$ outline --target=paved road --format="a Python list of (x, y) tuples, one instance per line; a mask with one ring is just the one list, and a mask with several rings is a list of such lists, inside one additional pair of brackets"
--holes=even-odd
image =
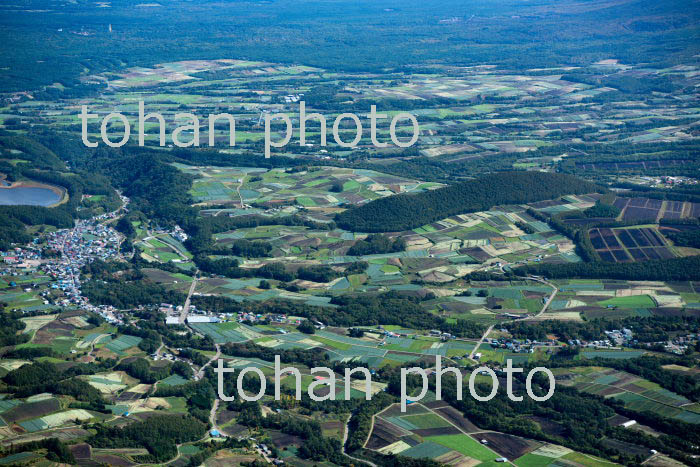
[(179, 324), (185, 324), (187, 316), (189, 312), (191, 298), (193, 294), (197, 284), (199, 272), (198, 270), (196, 271), (185, 302), (183, 306), (182, 312), (180, 313)]
[(475, 360), (474, 356), (476, 353), (479, 347), (483, 344), (485, 340), (492, 330), (494, 326), (495, 325), (490, 325), (475, 346), (472, 350), (469, 355), (469, 359), (474, 360)]

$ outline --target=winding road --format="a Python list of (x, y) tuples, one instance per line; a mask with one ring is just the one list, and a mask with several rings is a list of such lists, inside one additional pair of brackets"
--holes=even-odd
[(208, 362), (204, 364), (196, 374), (194, 378), (198, 380), (200, 379), (204, 376), (204, 372), (205, 368), (220, 358), (221, 354), (220, 344), (215, 344), (216, 352), (216, 353)]
[[(354, 457), (347, 453), (346, 448), (345, 448), (349, 433), (349, 423), (353, 415), (350, 415), (347, 420), (344, 426), (344, 431), (342, 443), (342, 453), (347, 457), (356, 461), (370, 466), (371, 467), (378, 467), (377, 465), (370, 461)], [(374, 424), (374, 414), (372, 417), (372, 428)], [(372, 430), (370, 428), (369, 434), (371, 435)]]

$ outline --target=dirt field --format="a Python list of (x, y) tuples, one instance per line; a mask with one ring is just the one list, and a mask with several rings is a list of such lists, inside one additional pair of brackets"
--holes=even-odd
[(248, 455), (237, 455), (232, 453), (228, 451), (218, 451), (215, 456), (207, 460), (204, 465), (207, 467), (226, 467), (234, 465), (239, 465), (244, 462), (251, 462), (256, 459), (256, 456)]
[(86, 443), (80, 443), (82, 444), (77, 444), (70, 447), (72, 453), (76, 459), (89, 459), (91, 456), (91, 446)]
[(472, 433), (481, 430), (477, 426), (463, 416), (458, 410), (451, 407), (444, 407), (436, 410), (436, 414), (437, 413), (458, 427), (462, 430), (467, 433)]
[(295, 445), (299, 446), (299, 445), (303, 444), (303, 439), (299, 437), (292, 435), (277, 432), (273, 432), (269, 435), (271, 436), (272, 444), (278, 448), (283, 448), (284, 446)]
[(132, 463), (134, 462), (129, 461), (122, 457), (114, 455), (108, 454), (99, 454), (93, 456), (93, 459), (104, 464), (111, 465), (119, 467), (128, 467), (136, 464)]
[(28, 419), (37, 418), (59, 410), (61, 405), (57, 399), (52, 398), (47, 400), (31, 403), (26, 403), (13, 408), (7, 411), (3, 414), (3, 418), (7, 423), (11, 423)]
[(540, 443), (511, 435), (499, 433), (482, 433), (472, 436), (479, 441), (484, 440), (488, 441), (488, 447), (505, 457), (509, 459), (516, 459), (538, 447)]
[(411, 430), (416, 434), (422, 437), (449, 435), (459, 434), (462, 432), (458, 428), (454, 427), (441, 427), (439, 428), (435, 428), (419, 429)]
[(405, 434), (394, 425), (379, 418), (376, 418), (374, 426), (370, 437), (365, 448), (376, 450), (392, 444), (399, 440), (401, 436)]
[(557, 423), (549, 421), (549, 420), (534, 416), (533, 416), (527, 418), (539, 424), (543, 431), (549, 434), (556, 435), (561, 435), (564, 431), (564, 427)]

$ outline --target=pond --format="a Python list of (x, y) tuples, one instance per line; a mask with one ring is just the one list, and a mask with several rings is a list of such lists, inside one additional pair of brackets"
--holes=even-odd
[(10, 188), (0, 188), (0, 205), (21, 205), (44, 206), (50, 206), (58, 203), (61, 199), (61, 195), (53, 190), (41, 187), (32, 187), (19, 186)]

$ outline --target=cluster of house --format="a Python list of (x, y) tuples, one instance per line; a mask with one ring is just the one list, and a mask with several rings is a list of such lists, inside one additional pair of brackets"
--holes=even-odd
[(556, 342), (552, 341), (539, 341), (527, 339), (523, 340), (515, 339), (502, 338), (500, 339), (487, 339), (489, 342), (492, 348), (497, 348), (506, 349), (510, 352), (515, 353), (534, 353), (535, 346), (545, 346), (556, 345)]
[(665, 350), (668, 352), (678, 354), (680, 355), (685, 353), (688, 348), (692, 346), (695, 346), (700, 339), (700, 333), (696, 334), (688, 334), (684, 336), (678, 336), (674, 338), (665, 345)]
[(692, 178), (680, 176), (662, 176), (660, 182), (669, 185), (676, 185), (685, 184), (694, 185), (698, 183), (698, 180)]
[(80, 268), (96, 259), (109, 260), (119, 256), (120, 234), (113, 229), (94, 220), (79, 220), (73, 229), (65, 229), (47, 234), (47, 241), (49, 248), (62, 252), (61, 258), (44, 262), (40, 268), (56, 281), (51, 286), (51, 288), (62, 290), (64, 297), (58, 304), (65, 306), (77, 306), (81, 308), (88, 306), (88, 300), (80, 293)]
[[(265, 314), (256, 314), (248, 312), (239, 312), (237, 316), (237, 321), (242, 323), (245, 322), (266, 322), (279, 324), (298, 325), (304, 320), (303, 318), (294, 316), (289, 316), (285, 314), (277, 314), (273, 313)], [(321, 329), (326, 328), (324, 324), (318, 321), (313, 322), (317, 328)], [(230, 318), (232, 315), (225, 315)]]
[(168, 234), (175, 239), (181, 242), (185, 241), (189, 238), (185, 231), (178, 225), (176, 225), (172, 228), (165, 228), (157, 226), (153, 230), (155, 234)]
[(305, 94), (290, 94), (292, 95), (287, 95), (283, 97), (285, 103), (295, 103), (299, 101), (304, 95)]
[[(48, 249), (62, 253), (57, 257), (42, 257), (42, 250), (32, 245), (14, 248), (8, 251), (0, 252), (0, 259), (7, 267), (0, 271), (0, 275), (13, 275), (19, 272), (42, 271), (53, 280), (48, 285), (40, 294), (46, 305), (52, 301), (54, 305), (65, 307), (74, 307), (100, 314), (110, 323), (121, 324), (124, 317), (112, 306), (93, 306), (80, 292), (80, 271), (81, 267), (97, 258), (105, 260), (118, 256), (118, 248), (121, 237), (116, 231), (94, 221), (80, 220), (74, 229), (66, 229), (48, 233), (46, 237)], [(57, 295), (51, 291), (60, 291), (59, 298), (50, 298)], [(16, 287), (16, 282), (9, 282), (10, 287)], [(32, 244), (37, 243), (37, 238)]]
[[(674, 337), (667, 341), (647, 342), (640, 344), (648, 348), (655, 348), (662, 347), (666, 352), (681, 355), (685, 354), (688, 349), (695, 347), (700, 339), (700, 334), (691, 334), (693, 333)], [(639, 343), (636, 347), (640, 347)]]
[(80, 289), (80, 271), (81, 267), (97, 258), (107, 260), (117, 256), (121, 237), (116, 231), (93, 220), (79, 220), (73, 229), (65, 229), (48, 233), (46, 237), (48, 249), (62, 253), (57, 257), (42, 257), (41, 249), (32, 245), (37, 244), (38, 238), (29, 246), (19, 247), (0, 253), (3, 263), (8, 267), (3, 270), (3, 274), (14, 274), (20, 271), (28, 272), (34, 270), (42, 271), (53, 280), (46, 291), (42, 292), (43, 297), (48, 298), (50, 289), (62, 291), (62, 297), (54, 303), (60, 306), (71, 306), (96, 311), (81, 294)]
[(446, 340), (455, 338), (455, 336), (449, 333), (440, 331), (441, 330), (430, 330), (428, 334), (432, 337), (439, 337), (443, 340)]
[(151, 354), (151, 358), (155, 361), (161, 360), (173, 361), (177, 361), (178, 359), (175, 355), (169, 352), (163, 352), (165, 353), (158, 355), (160, 354), (156, 353)]
[[(630, 343), (633, 339), (633, 331), (627, 328), (624, 328), (621, 330), (604, 331), (609, 341), (615, 345), (620, 346)], [(593, 344), (599, 344), (598, 341), (594, 341)], [(601, 344), (605, 343), (600, 343)]]
[(24, 269), (29, 270), (38, 267), (41, 261), (41, 252), (38, 248), (26, 247), (22, 248), (18, 247), (4, 252), (0, 252), (0, 257), (4, 264), (15, 269)]
[(604, 331), (604, 332), (608, 339), (594, 340), (589, 341), (577, 339), (569, 339), (566, 343), (570, 346), (574, 346), (590, 348), (618, 348), (624, 346), (628, 346), (636, 342), (633, 337), (633, 331), (624, 327), (622, 330), (618, 330)]
[(253, 322), (253, 323), (266, 320), (265, 319), (265, 315), (261, 314), (257, 314), (248, 312), (242, 312), (237, 314), (237, 321), (240, 322)]

